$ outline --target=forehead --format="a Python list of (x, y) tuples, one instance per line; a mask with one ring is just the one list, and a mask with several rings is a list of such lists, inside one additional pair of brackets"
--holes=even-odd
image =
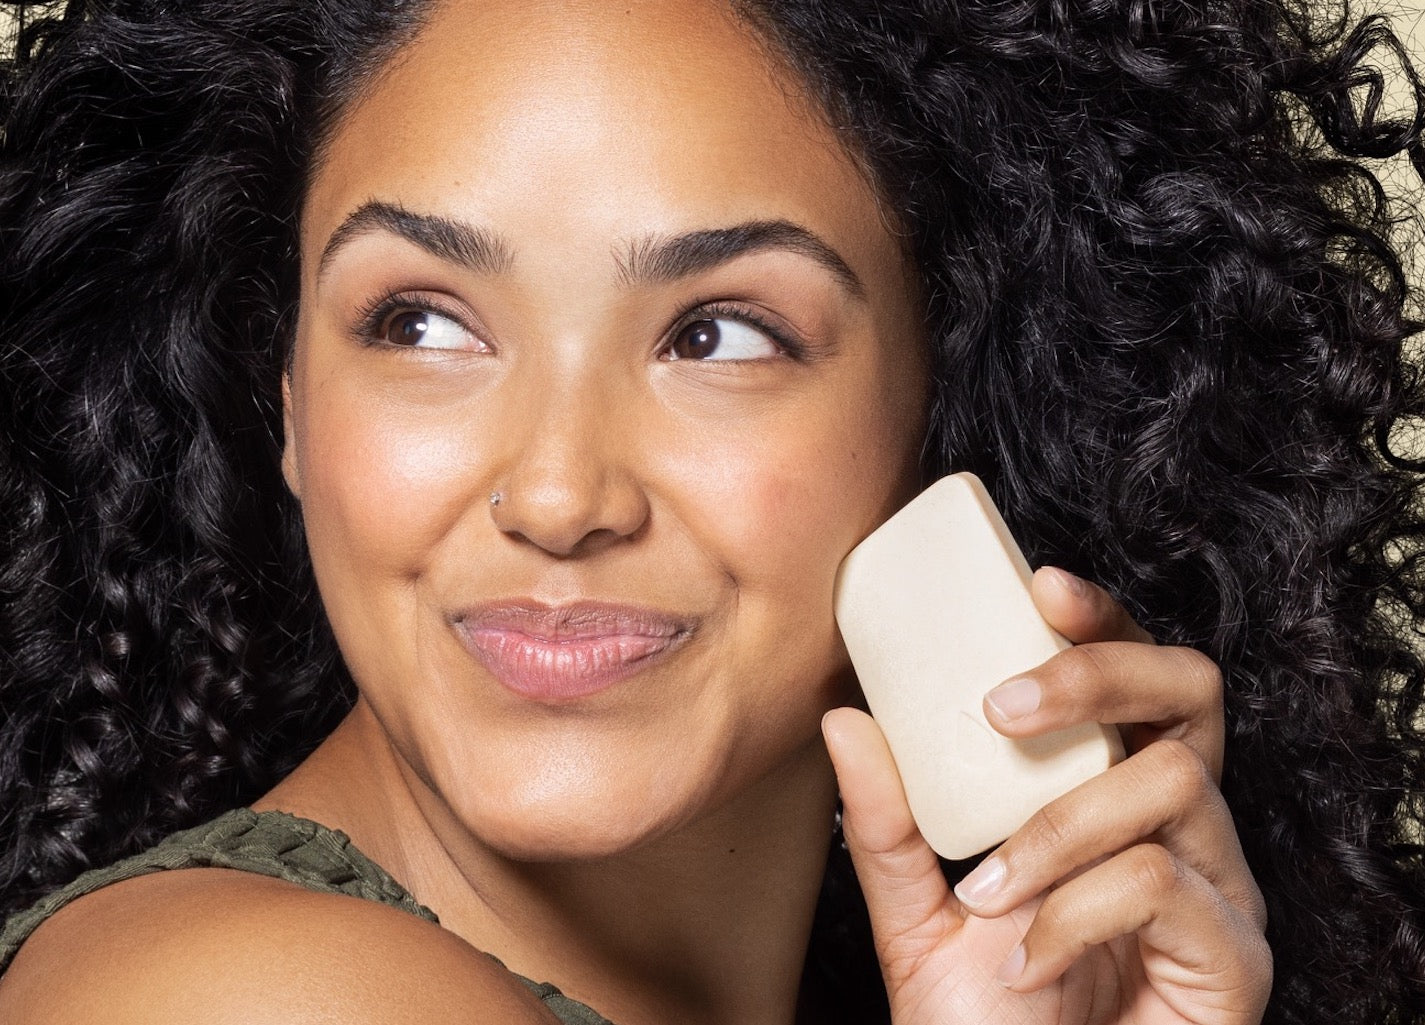
[(884, 231), (874, 195), (844, 145), (810, 102), (797, 79), (727, 6), (705, 0), (449, 0), (436, 6), (422, 31), (405, 46), (339, 124), (309, 194), (303, 229), (319, 235), (364, 201), (393, 194), (414, 209), (449, 210), (485, 222), (516, 208), (528, 226), (573, 226), (619, 236), (685, 229), (690, 224), (775, 216), (802, 223), (836, 221), (834, 235)]

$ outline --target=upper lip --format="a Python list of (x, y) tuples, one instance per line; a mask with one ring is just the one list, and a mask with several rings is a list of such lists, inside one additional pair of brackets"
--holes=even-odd
[(515, 631), (549, 643), (570, 642), (612, 636), (642, 636), (674, 639), (692, 632), (693, 624), (690, 618), (641, 606), (600, 601), (580, 601), (553, 605), (522, 598), (487, 602), (461, 610), (453, 616), (454, 623), (466, 631), (487, 630)]

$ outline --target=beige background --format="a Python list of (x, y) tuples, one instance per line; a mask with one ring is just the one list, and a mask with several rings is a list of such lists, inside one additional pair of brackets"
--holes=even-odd
[[(1397, 216), (1403, 219), (1402, 237), (1409, 240), (1406, 251), (1416, 285), (1425, 291), (1425, 201), (1425, 187), (1403, 156), (1382, 163), (1381, 175), (1398, 202)], [(1397, 3), (1383, 5), (1379, 8), (1391, 18), (1397, 32), (1405, 41), (1420, 74), (1425, 77), (1425, 0), (1401, 0)], [(1396, 109), (1403, 108), (1408, 101), (1404, 99), (1403, 82), (1397, 81), (1396, 88), (1388, 97)], [(1425, 295), (1417, 294), (1417, 312), (1425, 314)]]

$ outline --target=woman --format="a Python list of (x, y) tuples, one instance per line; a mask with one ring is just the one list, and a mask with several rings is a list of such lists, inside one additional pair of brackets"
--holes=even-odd
[[(60, 26), (11, 88), (5, 140), (5, 511), (16, 537), (4, 570), (6, 864), (11, 909), (187, 825), (199, 830), (10, 919), (0, 1019), (60, 1022), (102, 1005), (111, 1020), (361, 1020), (650, 1021), (1375, 1021), (1422, 1012), (1420, 864), (1403, 816), (1419, 810), (1421, 671), (1400, 617), (1419, 613), (1413, 473), (1389, 445), (1391, 428), (1421, 411), (1399, 271), (1364, 171), (1299, 143), (1303, 105), (1339, 147), (1419, 150), (1419, 126), (1350, 123), (1354, 67), (1382, 30), (1317, 42), (1304, 17), (1277, 8), (646, 3), (224, 3), (116, 3)], [(1010, 737), (1096, 720), (1122, 726), (1131, 757), (1044, 810), (977, 867), (940, 865), (915, 832), (883, 741), (862, 713), (829, 607), (838, 560), (926, 482), (953, 467), (987, 479), (1037, 564), (1036, 605), (1076, 647), (988, 695), (987, 714)], [(839, 791), (846, 829), (826, 860)]]

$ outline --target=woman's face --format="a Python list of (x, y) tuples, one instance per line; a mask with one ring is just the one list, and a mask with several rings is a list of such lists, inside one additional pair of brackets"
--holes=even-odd
[(474, 834), (515, 857), (597, 857), (667, 833), (778, 778), (824, 772), (818, 718), (855, 692), (831, 612), (834, 575), (842, 555), (916, 490), (926, 379), (913, 278), (867, 184), (798, 88), (730, 14), (705, 1), (612, 2), (449, 1), (344, 118), (311, 185), (302, 222), (303, 302), (289, 390), (285, 472), (301, 503), (322, 597), (351, 674), (399, 756)]

